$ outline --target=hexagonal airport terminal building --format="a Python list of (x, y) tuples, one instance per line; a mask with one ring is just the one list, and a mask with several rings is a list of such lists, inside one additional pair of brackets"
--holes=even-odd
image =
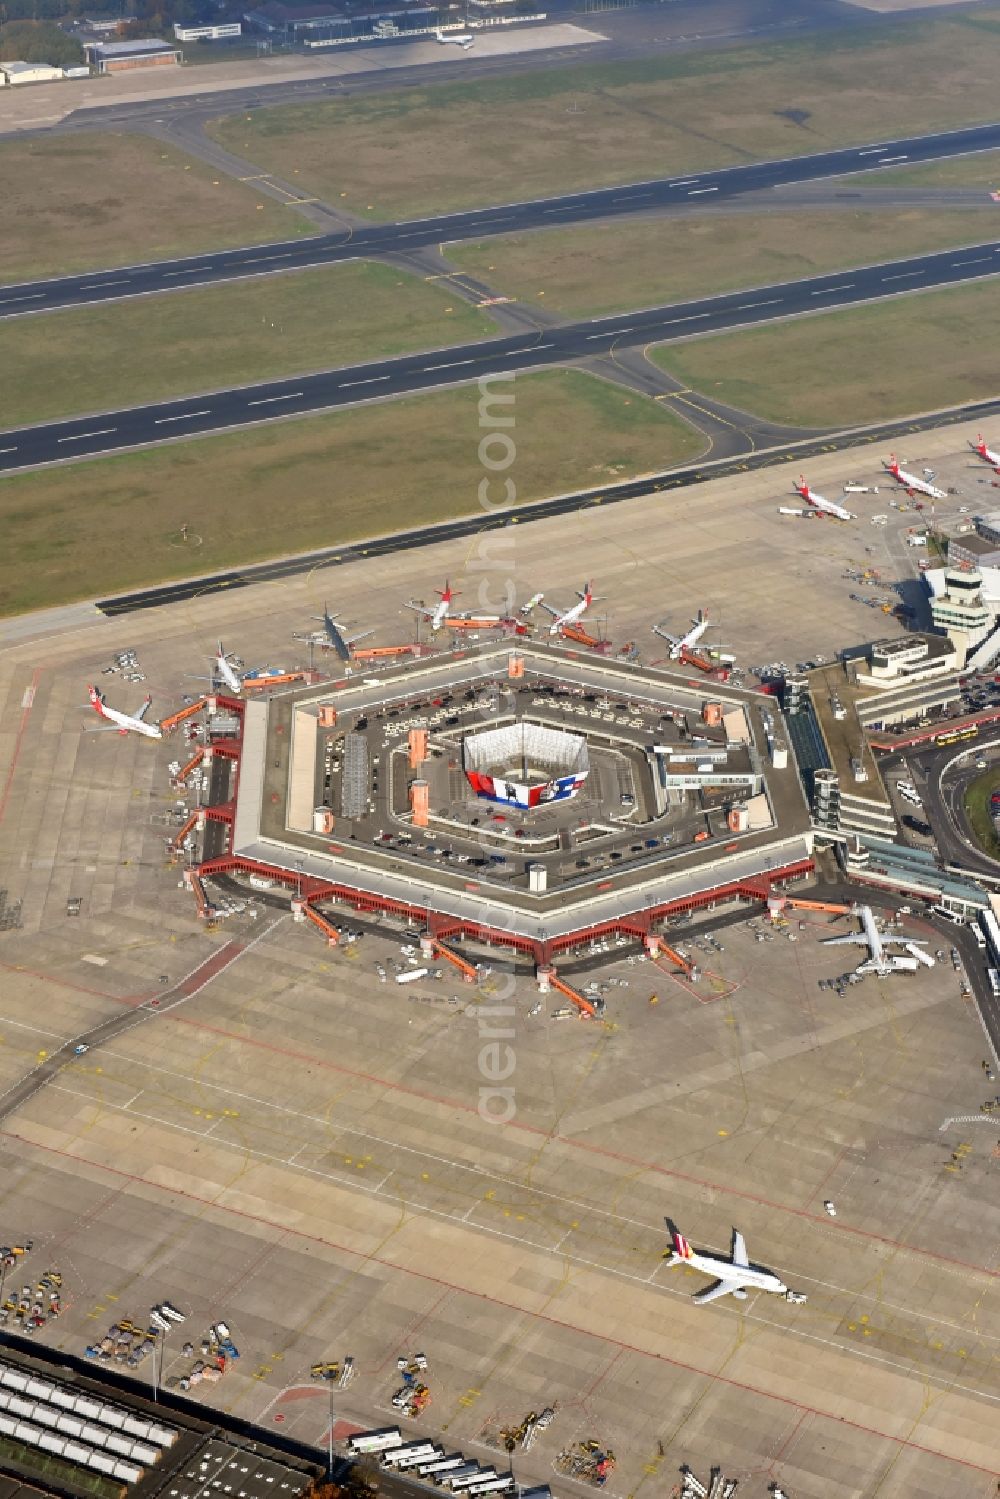
[(541, 965), (604, 932), (644, 940), (676, 914), (734, 898), (763, 901), (777, 884), (812, 872), (809, 811), (773, 699), (741, 688), (691, 678), (688, 668), (646, 667), (570, 649), (562, 641), (512, 645), (501, 642), (396, 661), (378, 673), (278, 691), (265, 700), (220, 702), (230, 717), (225, 736), (209, 734), (212, 776), (201, 857), (190, 876), (203, 903), (200, 878), (224, 872), (274, 881), (287, 888), (297, 911), (324, 927), (323, 909), (394, 913), (439, 938), (450, 936), (516, 948)]

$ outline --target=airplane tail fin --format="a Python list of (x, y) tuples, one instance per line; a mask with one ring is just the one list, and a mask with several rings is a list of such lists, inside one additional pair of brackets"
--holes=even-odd
[(693, 1252), (689, 1243), (686, 1239), (680, 1232), (674, 1224), (670, 1225), (673, 1240), (674, 1252), (677, 1258), (686, 1260), (692, 1258)]
[(91, 704), (99, 714), (102, 712), (102, 696), (96, 686), (90, 684), (89, 689), (89, 700)]

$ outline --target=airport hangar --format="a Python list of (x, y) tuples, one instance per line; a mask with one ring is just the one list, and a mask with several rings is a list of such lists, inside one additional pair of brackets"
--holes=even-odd
[(782, 884), (813, 873), (811, 820), (794, 757), (785, 743), (776, 703), (761, 693), (565, 649), (561, 642), (514, 644), (501, 641), (455, 652), (415, 656), (380, 673), (277, 691), (264, 700), (209, 699), (208, 733), (199, 755), (208, 761), (209, 804), (195, 809), (174, 845), (200, 838), (201, 852), (184, 873), (205, 917), (213, 913), (203, 880), (225, 874), (272, 881), (289, 890), (296, 917), (313, 921), (333, 944), (338, 931), (321, 913), (323, 904), (394, 916), (419, 926), (436, 945), (451, 938), (511, 949), (533, 961), (541, 978), (558, 957), (609, 933), (656, 946), (655, 927), (687, 912), (730, 900), (767, 901)]

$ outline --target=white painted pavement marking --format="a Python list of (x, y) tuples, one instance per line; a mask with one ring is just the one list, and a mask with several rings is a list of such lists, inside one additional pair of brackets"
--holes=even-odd
[(65, 443), (74, 442), (109, 434), (116, 432), (118, 428), (112, 428), (108, 429), (100, 429), (96, 431), (56, 439), (60, 443)]
[(266, 398), (261, 398), (248, 402), (248, 406), (257, 406), (279, 402), (288, 400), (303, 396), (305, 392), (300, 391)]
[(115, 280), (99, 282), (83, 283), (80, 289), (103, 289), (108, 287), (112, 287), (129, 283), (130, 278), (126, 277)]
[(882, 282), (889, 282), (901, 279), (908, 279), (920, 276), (926, 273), (924, 269), (919, 269), (913, 271), (886, 276), (882, 278)]
[(782, 300), (778, 298), (770, 299), (742, 304), (738, 304), (736, 310), (745, 310), (772, 305), (778, 305)]
[(154, 424), (158, 425), (193, 419), (202, 416), (211, 414), (210, 407), (199, 411), (185, 413), (165, 418), (155, 419)]
[(0, 305), (8, 305), (23, 302), (30, 300), (41, 299), (45, 296), (45, 293), (40, 292), (33, 294), (27, 294), (15, 297), (0, 299)]
[[(802, 1327), (787, 1326), (784, 1331), (834, 1349), (841, 1353), (849, 1353), (885, 1367), (900, 1369), (912, 1375), (912, 1366), (906, 1362), (889, 1359), (852, 1345), (805, 1331)], [(356, 1175), (339, 1176), (335, 1173), (297, 1164), (292, 1168), (312, 1177), (355, 1188), (372, 1196), (377, 1195), (378, 1187), (359, 1181)], [(648, 1284), (651, 1277), (639, 1276), (604, 1263), (563, 1251), (563, 1257), (575, 1264), (639, 1284)], [(552, 1248), (534, 1244), (519, 1235), (477, 1222), (475, 1230), (515, 1244), (527, 1244), (539, 1253), (552, 1254)], [(208, 1132), (165, 1120), (160, 1116), (129, 1110), (132, 1116), (203, 1140)], [(393, 1202), (447, 1222), (463, 1221), (456, 1214), (432, 1208), (421, 1202), (415, 1202), (392, 1193)], [(1000, 1398), (989, 1392), (949, 1381), (948, 1388), (963, 1391), (1000, 1404)], [(49, 1089), (69, 1094), (93, 1102), (93, 1094), (82, 1093), (55, 1081), (48, 1083)], [(277, 1156), (261, 1150), (254, 1150), (255, 1157), (286, 1166), (290, 1165), (290, 1158)], [(690, 1301), (689, 1292), (658, 1284), (654, 1288), (660, 1294), (666, 1294)], [(825, 1286), (848, 1296), (855, 1296), (857, 1292), (799, 1275), (800, 1280)], [(748, 1309), (742, 1313), (743, 1319), (755, 1321), (771, 1329), (776, 1325), (766, 1317), (753, 1315)], [(121, 1107), (102, 1099), (102, 1106), (121, 1112)], [(464, 1163), (450, 1162), (456, 1166)]]
[(853, 288), (854, 283), (844, 283), (836, 286), (815, 290), (810, 293), (811, 296), (829, 295), (844, 290)]
[(372, 377), (361, 380), (349, 382), (343, 382), (338, 388), (349, 388), (387, 381), (390, 379), (389, 374), (377, 377)]

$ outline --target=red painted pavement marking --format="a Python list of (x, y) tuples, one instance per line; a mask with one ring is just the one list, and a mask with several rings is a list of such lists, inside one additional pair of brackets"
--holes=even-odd
[[(696, 1186), (706, 1190), (822, 1225), (828, 1231), (846, 1234), (899, 1251), (981, 1274), (993, 1279), (1000, 1279), (1000, 1269), (993, 1269), (919, 1246), (905, 1243), (839, 1220), (834, 1223), (806, 1208), (772, 1200), (738, 1187), (719, 1183), (582, 1140), (556, 1134), (551, 1131), (514, 1119), (507, 1128), (557, 1143), (569, 1148), (622, 1163), (631, 1169)], [(440, 1096), (314, 1055), (238, 1033), (181, 1015), (169, 1016), (175, 1023), (256, 1049), (295, 1060), (417, 1099), (479, 1117), (478, 1108), (461, 1101)], [(130, 1005), (144, 1001), (127, 1000), (15, 965), (0, 964), (0, 968), (30, 972), (36, 977), (61, 984), (65, 987)], [(209, 982), (206, 976), (199, 987)], [(230, 962), (239, 954), (233, 953)]]
[(190, 997), (195, 994), (230, 964), (245, 950), (243, 944), (232, 941), (211, 954), (190, 974), (166, 993)]
[[(408, 1268), (372, 1252), (364, 1254), (334, 1240), (281, 1224), (257, 1214), (223, 1205), (191, 1192), (168, 1188), (124, 1170), (11, 1134), (28, 1148), (61, 1157), (77, 1166), (82, 1164), (176, 1198), (276, 1230), (283, 1234), (324, 1245), (363, 1263), (375, 1263), (391, 1271), (500, 1308), (511, 1313), (577, 1333), (593, 1340), (712, 1381), (844, 1426), (965, 1468), (995, 1476), (995, 1470), (862, 1423), (832, 1414), (794, 1399), (665, 1354), (655, 1353), (611, 1336), (597, 1333), (549, 1313), (537, 1312), (482, 1292), (476, 1292), (423, 1271)], [(275, 1422), (284, 1421), (279, 1412), (273, 1418)]]

